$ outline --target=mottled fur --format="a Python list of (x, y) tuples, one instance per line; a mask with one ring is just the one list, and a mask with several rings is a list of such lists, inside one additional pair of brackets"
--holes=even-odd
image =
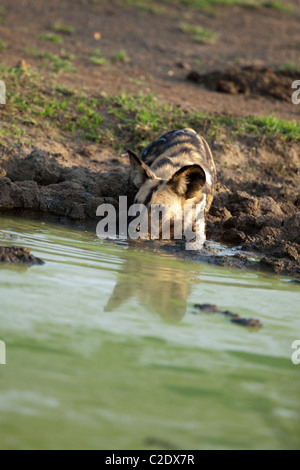
[(192, 129), (172, 130), (157, 139), (144, 149), (139, 158), (133, 151), (128, 151), (131, 164), (131, 179), (139, 190), (134, 202), (143, 204), (148, 207), (152, 204), (163, 204), (169, 206), (174, 215), (179, 208), (183, 209), (185, 204), (190, 204), (195, 207), (200, 204), (206, 216), (210, 207), (214, 196), (216, 181), (216, 171), (212, 155), (207, 142)]

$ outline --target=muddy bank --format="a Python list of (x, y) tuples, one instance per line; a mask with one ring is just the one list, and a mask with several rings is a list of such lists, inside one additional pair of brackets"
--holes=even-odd
[(26, 217), (31, 216), (64, 223), (71, 222), (82, 224), (95, 221), (96, 209), (100, 204), (109, 203), (117, 207), (119, 195), (130, 193), (128, 185), (128, 176), (124, 170), (112, 170), (105, 173), (93, 172), (82, 166), (65, 167), (56, 160), (62, 155), (58, 154), (52, 154), (43, 150), (35, 149), (24, 158), (19, 150), (12, 155), (2, 155), (2, 168), (0, 178), (0, 213), (8, 213)]
[(212, 91), (220, 92), (235, 95), (241, 94), (248, 95), (257, 95), (271, 97), (280, 100), (291, 102), (291, 86), (294, 80), (299, 79), (299, 73), (292, 71), (280, 71), (267, 67), (260, 68), (253, 66), (242, 67), (232, 66), (224, 70), (219, 70), (203, 74), (193, 70), (187, 75), (187, 80), (197, 83)]
[[(298, 154), (289, 149), (289, 165), (284, 168), (280, 167), (279, 151), (276, 160), (279, 171), (271, 170), (272, 166), (267, 164), (267, 152), (255, 154), (262, 166), (259, 175), (241, 171), (240, 153), (233, 146), (230, 155), (225, 144), (216, 143), (213, 148), (217, 164), (219, 181), (216, 194), (207, 223), (207, 238), (239, 248), (234, 256), (221, 256), (217, 251), (206, 248), (201, 253), (185, 252), (180, 243), (165, 249), (196, 260), (222, 265), (242, 268), (247, 267), (300, 277), (300, 230)], [(69, 223), (95, 230), (97, 222), (96, 210), (99, 205), (105, 203), (113, 204), (117, 209), (120, 195), (129, 195), (129, 202), (133, 201), (135, 190), (128, 184), (128, 167), (126, 162), (116, 168), (113, 163), (104, 171), (94, 172), (82, 166), (64, 166), (58, 161), (62, 156), (35, 149), (27, 156), (22, 155), (22, 150), (9, 151), (4, 148), (1, 160), (0, 191), (0, 210), (2, 214), (41, 218), (61, 223)], [(224, 153), (231, 162), (231, 169), (221, 164)], [(287, 163), (287, 156), (283, 151), (282, 158)]]

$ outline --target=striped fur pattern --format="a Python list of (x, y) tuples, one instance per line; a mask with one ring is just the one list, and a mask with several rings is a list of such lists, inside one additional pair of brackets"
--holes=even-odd
[(211, 205), (214, 195), (216, 183), (216, 171), (211, 151), (205, 139), (197, 134), (193, 129), (171, 130), (160, 137), (146, 147), (139, 157), (131, 151), (128, 151), (131, 165), (131, 179), (138, 189), (135, 201), (148, 207), (152, 204), (163, 204), (169, 206), (174, 217), (180, 206), (182, 211), (185, 204), (202, 207), (206, 216)]

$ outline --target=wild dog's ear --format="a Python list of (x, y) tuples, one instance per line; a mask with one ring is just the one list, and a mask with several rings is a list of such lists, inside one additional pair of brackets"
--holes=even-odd
[(146, 180), (147, 179), (156, 179), (155, 175), (152, 171), (149, 166), (148, 166), (132, 151), (128, 149), (127, 151), (129, 155), (130, 160), (131, 172), (131, 179), (134, 184), (137, 188), (140, 188)]
[(200, 165), (191, 165), (189, 166), (185, 166), (178, 170), (168, 182), (167, 184), (170, 189), (178, 195), (187, 198), (185, 199), (190, 199), (196, 196), (199, 191), (204, 185), (206, 181), (206, 177), (205, 172)]

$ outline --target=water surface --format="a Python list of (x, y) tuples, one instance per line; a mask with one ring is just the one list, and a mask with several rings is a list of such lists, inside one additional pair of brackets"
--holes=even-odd
[[(39, 222), (1, 218), (1, 229), (17, 237), (0, 240), (1, 244), (27, 247), (47, 263), (43, 266), (26, 268), (1, 265), (0, 270), (0, 339), (6, 343), (7, 365), (0, 365), (0, 449), (7, 449), (155, 449), (287, 449), (300, 447), (300, 367), (291, 362), (291, 343), (300, 337), (299, 303), (300, 289), (286, 278), (218, 267), (181, 260), (166, 254), (143, 249), (143, 244), (132, 248), (126, 244), (98, 240), (95, 235)], [(260, 318), (264, 325), (263, 329), (254, 331), (232, 324), (219, 314), (193, 314), (194, 303), (212, 303), (246, 317)]]

